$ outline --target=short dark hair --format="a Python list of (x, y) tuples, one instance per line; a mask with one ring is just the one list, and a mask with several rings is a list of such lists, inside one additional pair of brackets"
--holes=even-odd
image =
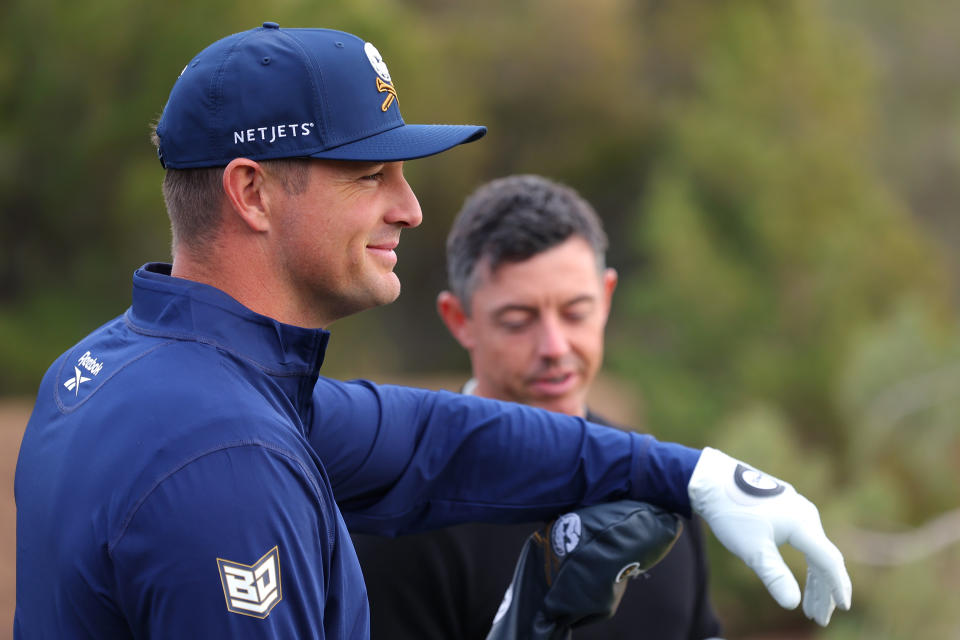
[(456, 218), (447, 239), (447, 270), (449, 287), (469, 313), (472, 294), (476, 285), (475, 278), (478, 264), (485, 259), (492, 271), (506, 262), (519, 262), (559, 245), (574, 236), (583, 238), (594, 251), (599, 272), (605, 268), (605, 257), (608, 241), (599, 217), (591, 205), (570, 187), (537, 175), (514, 175), (487, 182), (468, 196)]
[[(172, 243), (174, 251), (181, 245), (201, 246), (215, 237), (220, 221), (220, 207), (223, 196), (222, 182), (224, 167), (206, 167), (193, 169), (167, 169), (162, 185), (162, 191), (168, 215), (171, 223)], [(293, 195), (302, 194), (307, 187), (309, 158), (285, 158), (274, 160), (266, 160), (259, 163), (278, 176), (285, 191)], [(159, 139), (154, 122), (151, 132), (151, 141), (159, 149)]]

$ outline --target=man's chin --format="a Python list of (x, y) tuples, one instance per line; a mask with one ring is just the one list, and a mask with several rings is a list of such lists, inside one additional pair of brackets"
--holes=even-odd
[(400, 290), (399, 285), (395, 291), (385, 294), (381, 302), (379, 302), (379, 305), (384, 305), (389, 304), (394, 302), (398, 299), (400, 294)]
[(356, 292), (363, 295), (342, 296), (332, 305), (327, 301), (326, 311), (333, 314), (332, 320), (340, 319), (354, 315), (358, 313), (394, 302), (399, 296), (400, 292), (399, 281), (395, 279), (395, 286), (384, 286), (384, 283), (377, 283), (381, 286), (366, 288), (368, 289)]
[(401, 292), (401, 287), (400, 282), (396, 275), (391, 272), (380, 284), (373, 293), (373, 301), (370, 307), (382, 306), (393, 302), (397, 300)]

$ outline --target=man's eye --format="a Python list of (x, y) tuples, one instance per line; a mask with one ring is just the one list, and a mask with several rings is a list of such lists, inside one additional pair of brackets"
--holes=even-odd
[(384, 177), (384, 173), (382, 171), (376, 173), (365, 176), (362, 177), (362, 180), (382, 181)]
[(594, 306), (591, 302), (585, 301), (580, 301), (566, 308), (563, 314), (565, 320), (573, 324), (582, 322), (588, 319), (594, 310)]
[(504, 329), (511, 332), (518, 332), (522, 331), (528, 327), (532, 321), (532, 317), (527, 314), (508, 314), (499, 318), (499, 325)]

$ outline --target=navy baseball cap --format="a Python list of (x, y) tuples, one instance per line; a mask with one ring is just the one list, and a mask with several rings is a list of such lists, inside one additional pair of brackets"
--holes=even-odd
[(387, 67), (375, 46), (349, 33), (329, 29), (281, 28), (276, 23), (266, 22), (261, 27), (228, 36), (205, 48), (188, 63), (175, 83), (156, 129), (161, 163), (167, 169), (225, 166), (237, 156), (258, 160), (299, 157), (382, 162), (405, 160), (436, 154), (457, 145), (477, 140), (486, 133), (486, 127), (470, 125), (407, 125), (400, 115), (398, 94)]

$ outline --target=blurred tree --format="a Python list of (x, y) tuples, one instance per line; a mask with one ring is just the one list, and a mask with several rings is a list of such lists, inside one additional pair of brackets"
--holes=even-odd
[(811, 3), (740, 2), (703, 10), (712, 29), (686, 54), (699, 62), (696, 90), (678, 96), (663, 122), (656, 171), (649, 177), (636, 228), (637, 247), (650, 262), (648, 270), (626, 283), (630, 324), (617, 323), (645, 355), (643, 361), (620, 363), (644, 374), (644, 388), (671, 388), (670, 396), (651, 393), (651, 419), (672, 429), (699, 428), (735, 407), (746, 395), (778, 402), (810, 439), (844, 449), (844, 437), (831, 395), (835, 373), (848, 354), (850, 337), (861, 327), (889, 314), (905, 294), (918, 297), (948, 320), (951, 309), (940, 256), (915, 226), (906, 208), (878, 178), (866, 149), (874, 127), (868, 59), (850, 35), (829, 25)]
[[(906, 525), (956, 502), (958, 435), (946, 420), (928, 422), (921, 445), (914, 431), (887, 432), (879, 399), (852, 412), (852, 395), (864, 393), (879, 372), (862, 362), (865, 336), (889, 326), (908, 306), (923, 317), (881, 348), (914, 355), (915, 367), (930, 366), (934, 350), (916, 348), (956, 333), (956, 316), (942, 254), (917, 225), (903, 199), (882, 180), (873, 155), (878, 118), (873, 57), (858, 34), (832, 21), (817, 3), (743, 1), (709, 6), (695, 2), (703, 28), (696, 39), (678, 37), (663, 50), (672, 52), (676, 66), (693, 68), (689, 83), (667, 97), (655, 169), (649, 174), (634, 228), (635, 247), (647, 260), (647, 268), (624, 280), (614, 321), (618, 348), (611, 352), (610, 367), (635, 378), (646, 399), (648, 425), (659, 435), (693, 444), (713, 444), (789, 478), (824, 509), (828, 528), (847, 522)], [(723, 554), (717, 554), (718, 599), (735, 637), (751, 629), (798, 624), (795, 616), (751, 606), (764, 596), (757, 580)], [(883, 629), (882, 597), (868, 585), (856, 600), (864, 617), (875, 617)], [(680, 32), (669, 26), (685, 14), (672, 8), (659, 15), (661, 35)], [(887, 487), (871, 495), (882, 500), (872, 518), (865, 511), (871, 487)], [(936, 390), (927, 378), (916, 381), (928, 396)], [(914, 629), (940, 629), (942, 616)], [(941, 387), (955, 389), (956, 377), (942, 380)], [(908, 384), (887, 376), (884, 385)]]
[(877, 63), (874, 67), (878, 76), (875, 106), (883, 121), (883, 131), (873, 139), (874, 155), (886, 181), (909, 202), (915, 215), (933, 235), (934, 240), (944, 248), (954, 276), (954, 297), (960, 298), (960, 257), (955, 249), (960, 242), (960, 217), (956, 213), (960, 198), (960, 121), (960, 90), (956, 81), (955, 62), (960, 55), (960, 40), (957, 36), (957, 26), (960, 22), (960, 4), (927, 0), (905, 3), (894, 0), (840, 0), (828, 3), (831, 13), (849, 29), (862, 35)]

